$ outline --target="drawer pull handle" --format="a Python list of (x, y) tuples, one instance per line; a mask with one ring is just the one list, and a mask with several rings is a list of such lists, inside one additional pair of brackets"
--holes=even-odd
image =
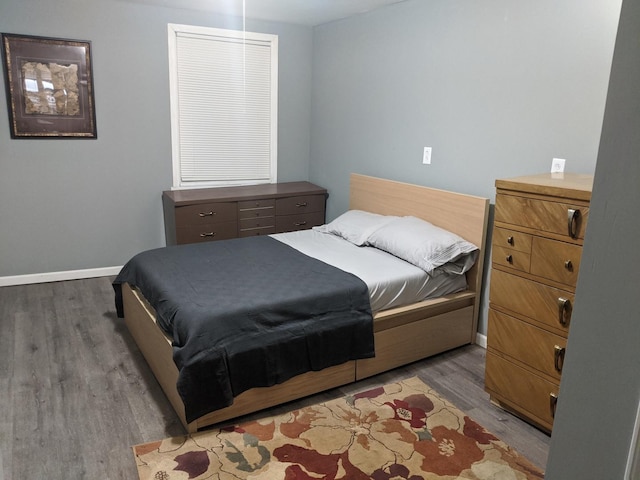
[(557, 394), (553, 392), (549, 394), (549, 399), (550, 413), (552, 418), (556, 417), (555, 416), (558, 398)]
[(563, 372), (562, 371), (564, 360), (565, 352), (565, 348), (558, 345), (554, 345), (554, 366), (555, 370), (559, 373)]
[(568, 217), (568, 235), (572, 238), (577, 238), (578, 230), (578, 221), (580, 217), (580, 210), (574, 209), (567, 209)]
[(506, 255), (506, 261), (511, 264), (513, 263), (513, 260), (512, 255), (508, 255), (507, 257)]
[(203, 238), (208, 237), (213, 237), (215, 236), (215, 232), (204, 232), (206, 233), (201, 233), (199, 236)]
[(215, 212), (211, 211), (207, 212), (202, 212), (198, 214), (201, 217), (211, 216), (215, 215)]
[(296, 207), (305, 207), (307, 206), (307, 202), (298, 202), (297, 204), (296, 202)]
[(297, 222), (293, 224), (298, 227), (299, 226), (303, 226), (307, 224), (306, 220), (301, 222)]
[(565, 298), (559, 297), (558, 299), (559, 315), (559, 319), (558, 317), (559, 322), (563, 327), (567, 326), (571, 317), (572, 308), (571, 301)]
[(514, 238), (513, 236), (509, 236), (507, 239), (507, 243), (512, 246), (514, 245)]
[(573, 265), (571, 261), (572, 260), (566, 260), (564, 264), (565, 269), (569, 271), (573, 271)]

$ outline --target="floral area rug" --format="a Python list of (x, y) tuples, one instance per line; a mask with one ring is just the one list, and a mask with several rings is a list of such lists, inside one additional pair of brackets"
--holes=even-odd
[(251, 422), (145, 444), (133, 447), (140, 480), (208, 479), (231, 480), (241, 479), (262, 480), (366, 480), (488, 479), (499, 480), (542, 479), (544, 473), (451, 404), (441, 398), (429, 387), (416, 377), (353, 395)]

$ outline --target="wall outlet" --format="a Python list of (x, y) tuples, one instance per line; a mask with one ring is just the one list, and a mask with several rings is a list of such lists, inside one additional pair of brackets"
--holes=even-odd
[(551, 168), (551, 173), (560, 173), (564, 172), (565, 163), (566, 159), (557, 158), (553, 158)]
[(431, 158), (432, 148), (430, 147), (424, 147), (423, 156), (423, 164), (431, 164)]

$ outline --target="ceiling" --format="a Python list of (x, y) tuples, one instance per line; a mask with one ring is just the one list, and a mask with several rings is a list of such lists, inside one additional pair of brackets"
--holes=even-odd
[(311, 26), (319, 25), (373, 10), (391, 4), (398, 3), (404, 0), (126, 0), (133, 2), (175, 8), (182, 8), (205, 11), (234, 16), (243, 16), (243, 3), (247, 18), (297, 24)]

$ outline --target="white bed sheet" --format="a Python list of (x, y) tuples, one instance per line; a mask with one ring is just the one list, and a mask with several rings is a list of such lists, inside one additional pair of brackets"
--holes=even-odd
[(433, 298), (467, 289), (466, 277), (462, 275), (448, 274), (444, 273), (431, 277), (423, 270), (409, 263), (383, 251), (372, 247), (359, 247), (335, 235), (319, 232), (315, 230), (304, 230), (270, 235), (274, 238), (309, 256), (357, 276), (367, 284), (369, 291), (372, 311), (377, 312), (394, 307), (405, 305), (429, 298)]

